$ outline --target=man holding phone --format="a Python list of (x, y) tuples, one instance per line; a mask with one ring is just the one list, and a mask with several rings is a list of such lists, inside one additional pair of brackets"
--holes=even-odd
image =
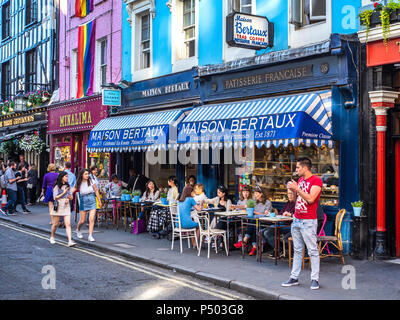
[(293, 266), (289, 280), (283, 283), (282, 286), (287, 287), (299, 284), (298, 279), (301, 271), (303, 251), (304, 245), (306, 245), (311, 262), (311, 290), (319, 289), (319, 270), (320, 264), (319, 255), (319, 251), (317, 243), (317, 228), (318, 224), (317, 217), (317, 209), (322, 190), (322, 179), (312, 174), (311, 169), (312, 164), (310, 158), (301, 158), (297, 160), (296, 171), (300, 178), (297, 183), (293, 180), (288, 183), (288, 188), (297, 193), (294, 218), (291, 227), (291, 231), (294, 247), (294, 251)]

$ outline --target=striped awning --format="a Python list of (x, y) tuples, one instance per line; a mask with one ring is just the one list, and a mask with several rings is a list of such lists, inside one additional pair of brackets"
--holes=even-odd
[(87, 148), (89, 152), (114, 152), (141, 151), (161, 149), (167, 149), (168, 147), (170, 132), (174, 127), (176, 131), (176, 126), (183, 117), (183, 110), (173, 110), (171, 111), (159, 112), (107, 118), (100, 121), (91, 131)]
[(243, 147), (247, 146), (252, 147), (287, 145), (291, 144), (296, 146), (302, 143), (309, 145), (315, 144), (319, 146), (326, 145), (331, 148), (334, 144), (332, 138), (332, 91), (323, 91), (321, 92), (313, 92), (287, 96), (212, 105), (208, 105), (194, 109), (178, 126), (178, 145), (182, 148), (191, 149), (202, 148)]

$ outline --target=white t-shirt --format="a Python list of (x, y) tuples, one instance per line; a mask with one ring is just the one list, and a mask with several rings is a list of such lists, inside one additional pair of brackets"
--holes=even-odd
[(95, 192), (93, 188), (93, 184), (92, 183), (89, 187), (88, 183), (82, 182), (80, 186), (80, 190), (79, 191), (80, 195), (84, 195), (88, 194), (93, 193)]

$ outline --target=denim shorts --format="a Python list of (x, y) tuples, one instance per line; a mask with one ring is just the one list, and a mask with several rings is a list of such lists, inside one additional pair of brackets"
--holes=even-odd
[(79, 207), (80, 205), (79, 211), (89, 211), (97, 208), (96, 203), (96, 198), (95, 193), (89, 193), (91, 194), (79, 195), (79, 202), (80, 200)]

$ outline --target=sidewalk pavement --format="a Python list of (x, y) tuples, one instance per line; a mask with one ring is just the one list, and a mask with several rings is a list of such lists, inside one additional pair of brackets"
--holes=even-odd
[[(320, 274), (320, 290), (310, 290), (310, 269), (306, 262), (306, 268), (302, 272), (299, 279), (300, 285), (288, 288), (281, 287), (281, 283), (289, 279), (290, 271), (287, 259), (277, 261), (278, 265), (274, 265), (274, 260), (266, 257), (261, 262), (257, 262), (255, 257), (246, 255), (243, 260), (239, 250), (230, 250), (230, 256), (226, 256), (225, 251), (211, 251), (210, 259), (207, 259), (207, 250), (203, 248), (199, 258), (196, 250), (187, 248), (187, 241), (183, 240), (183, 254), (179, 250), (179, 240), (175, 242), (173, 251), (170, 250), (171, 242), (166, 239), (155, 240), (147, 233), (136, 235), (124, 230), (122, 223), (118, 231), (110, 223), (108, 230), (104, 226), (97, 227), (97, 221), (93, 235), (96, 240), (93, 244), (87, 241), (88, 230), (85, 224), (81, 231), (85, 237), (81, 240), (76, 237), (75, 212), (71, 217), (72, 222), (73, 238), (79, 244), (119, 254), (134, 260), (145, 262), (173, 270), (229, 288), (260, 299), (269, 299), (291, 300), (295, 299), (324, 300), (333, 300), (400, 299), (400, 260), (382, 261), (355, 260), (348, 256), (344, 257), (348, 266), (354, 267), (356, 289), (343, 289), (342, 283), (349, 283), (349, 271), (345, 271), (339, 259), (333, 258), (328, 258), (321, 261)], [(21, 226), (42, 231), (49, 233), (51, 228), (47, 206), (40, 205), (30, 207), (32, 214), (26, 215), (8, 216), (0, 215), (1, 221), (9, 221)], [(56, 238), (66, 238), (65, 229), (57, 229)]]

